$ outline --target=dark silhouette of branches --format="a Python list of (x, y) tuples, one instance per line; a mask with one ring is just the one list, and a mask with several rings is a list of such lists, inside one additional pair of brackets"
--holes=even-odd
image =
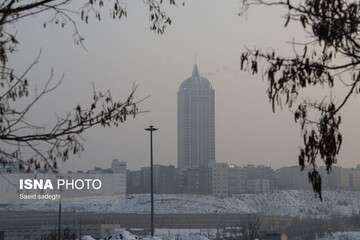
[[(28, 74), (39, 62), (41, 51), (23, 73), (8, 63), (20, 43), (16, 36), (16, 25), (21, 21), (25, 21), (28, 17), (38, 15), (46, 18), (42, 27), (47, 28), (49, 24), (57, 25), (63, 28), (69, 25), (74, 31), (72, 36), (76, 44), (85, 48), (84, 39), (79, 30), (78, 23), (90, 24), (92, 20), (101, 21), (104, 15), (116, 20), (127, 17), (126, 1), (114, 0), (83, 0), (79, 1), (69, 0), (0, 0), (0, 164), (17, 164), (20, 170), (29, 171), (45, 171), (50, 170), (57, 173), (58, 161), (67, 161), (71, 156), (79, 153), (84, 150), (81, 134), (91, 128), (96, 127), (115, 127), (140, 113), (138, 106), (145, 98), (136, 100), (134, 95), (137, 87), (135, 84), (129, 94), (124, 100), (115, 100), (109, 91), (102, 92), (94, 90), (92, 98), (86, 106), (78, 105), (64, 115), (59, 115), (54, 123), (50, 122), (40, 127), (38, 123), (29, 121), (28, 117), (33, 108), (41, 98), (54, 92), (61, 83), (64, 76), (55, 81), (54, 71), (51, 69), (48, 79), (40, 90), (33, 93), (29, 90), (31, 85), (37, 85), (36, 81), (28, 79)], [(163, 0), (145, 0), (143, 1), (149, 8), (149, 16), (150, 30), (158, 34), (163, 34), (172, 21), (163, 9)], [(176, 5), (175, 1), (171, 0), (165, 4)]]
[[(258, 74), (259, 64), (263, 64), (266, 70), (262, 73), (268, 84), (267, 94), (274, 112), (278, 108), (288, 107), (294, 112), (294, 120), (300, 124), (303, 138), (303, 142), (298, 159), (300, 167), (304, 169), (306, 164), (311, 165), (312, 169), (309, 173), (309, 180), (321, 200), (321, 176), (317, 170), (318, 160), (323, 161), (330, 173), (332, 165), (337, 163), (337, 159), (343, 139), (340, 130), (341, 118), (340, 114), (342, 109), (351, 98), (360, 91), (360, 41), (359, 27), (360, 19), (360, 3), (355, 1), (337, 0), (306, 0), (302, 1), (288, 0), (281, 1), (249, 0), (243, 0), (244, 9), (255, 6), (275, 6), (284, 8), (288, 11), (285, 17), (285, 28), (291, 22), (298, 22), (303, 28), (305, 34), (312, 40), (302, 43), (294, 43), (294, 49), (302, 48), (301, 52), (294, 51), (294, 56), (290, 57), (278, 56), (275, 51), (266, 53), (258, 49), (247, 49), (241, 56), (241, 70), (249, 71), (253, 74)], [(304, 96), (305, 89), (317, 88), (318, 86), (322, 87), (320, 91), (328, 96), (320, 101), (315, 98), (306, 97), (306, 100), (298, 100), (300, 96)], [(335, 99), (331, 94), (331, 89), (339, 85), (346, 90), (346, 94)], [(348, 79), (346, 85), (342, 79)]]

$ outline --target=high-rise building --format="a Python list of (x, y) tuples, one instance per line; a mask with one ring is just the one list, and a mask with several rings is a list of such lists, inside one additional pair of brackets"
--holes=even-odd
[(213, 88), (208, 79), (200, 76), (197, 65), (195, 64), (193, 69), (192, 76), (181, 83), (178, 93), (178, 147), (178, 166), (179, 170), (207, 167), (215, 163), (215, 93)]

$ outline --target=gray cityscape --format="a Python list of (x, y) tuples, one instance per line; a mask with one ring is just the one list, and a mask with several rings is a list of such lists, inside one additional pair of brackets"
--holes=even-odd
[[(191, 76), (180, 84), (177, 97), (178, 166), (154, 163), (152, 176), (150, 164), (137, 169), (129, 169), (125, 160), (113, 159), (108, 169), (96, 166), (90, 170), (76, 170), (55, 174), (44, 171), (35, 171), (23, 172), (16, 163), (0, 165), (1, 183), (0, 187), (2, 212), (10, 214), (17, 217), (10, 217), (11, 221), (4, 214), (0, 218), (0, 239), (56, 239), (59, 213), (58, 200), (62, 206), (62, 229), (67, 232), (63, 239), (75, 239), (79, 236), (83, 239), (101, 238), (108, 235), (131, 240), (131, 234), (147, 235), (148, 222), (143, 220), (149, 217), (149, 195), (151, 191), (151, 175), (153, 179), (153, 191), (155, 195), (155, 224), (158, 228), (155, 234), (167, 239), (174, 237), (183, 239), (205, 237), (212, 239), (246, 239), (244, 231), (249, 231), (248, 223), (258, 225), (259, 229), (257, 235), (269, 240), (300, 239), (317, 236), (304, 234), (304, 228), (309, 228), (308, 223), (303, 223), (301, 219), (306, 216), (312, 219), (314, 214), (324, 214), (329, 217), (337, 213), (328, 210), (324, 213), (323, 207), (318, 206), (319, 200), (311, 194), (312, 186), (308, 179), (308, 169), (301, 171), (299, 166), (282, 167), (275, 169), (267, 165), (253, 165), (245, 164), (241, 166), (228, 162), (217, 162), (215, 158), (215, 91), (209, 79), (202, 77), (198, 65), (194, 64)], [(36, 191), (19, 191), (18, 185), (19, 179), (34, 178), (46, 179), (67, 178), (100, 179), (104, 186), (99, 190), (73, 192), (68, 190), (58, 191), (55, 199), (47, 196), (54, 196), (52, 191), (42, 191), (45, 197), (40, 203), (31, 203), (29, 199), (18, 198), (24, 193), (36, 193)], [(339, 199), (330, 203), (336, 208), (342, 205), (352, 208), (359, 205), (352, 203), (360, 191), (360, 167), (349, 168), (333, 167), (331, 173), (327, 173), (326, 167), (322, 166), (318, 168), (322, 176), (322, 186), (324, 193), (340, 193), (346, 196), (343, 200)], [(271, 207), (278, 202), (273, 200), (279, 198), (283, 205), (291, 204), (294, 197), (298, 197), (307, 204), (316, 203), (314, 207), (305, 210), (300, 207), (298, 211), (286, 214), (281, 213), (283, 206), (278, 209), (279, 213), (272, 213)], [(250, 207), (254, 201), (263, 201), (254, 212), (234, 209), (237, 203), (232, 202), (248, 196), (248, 200), (239, 206)], [(351, 217), (344, 213), (339, 216), (348, 226), (355, 226), (357, 212), (352, 211)], [(320, 230), (325, 226), (338, 227), (332, 218), (324, 223), (315, 219), (311, 226)], [(16, 224), (27, 223), (28, 227), (19, 229)], [(221, 207), (222, 201), (230, 201), (229, 206)], [(195, 206), (179, 207), (190, 202)], [(209, 207), (207, 197), (213, 198)], [(44, 210), (32, 212), (39, 207)], [(44, 222), (43, 218), (49, 218), (48, 223)], [(215, 217), (217, 221), (209, 221)], [(191, 219), (196, 222), (187, 222)], [(184, 221), (189, 223), (181, 225)]]
[(0, 240), (360, 240), (360, 174), (359, 127), (360, 61), (360, 0), (352, 0), (69, 0), (0, 0)]

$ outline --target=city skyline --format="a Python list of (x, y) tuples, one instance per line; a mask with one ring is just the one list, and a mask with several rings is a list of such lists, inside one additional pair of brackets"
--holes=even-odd
[[(300, 41), (305, 38), (299, 25), (291, 23), (284, 32), (283, 12), (275, 8), (260, 8), (255, 11), (250, 11), (243, 17), (238, 17), (239, 5), (236, 1), (214, 1), (209, 4), (205, 1), (188, 2), (185, 7), (169, 8), (169, 14), (174, 18), (174, 23), (163, 36), (158, 36), (148, 30), (147, 8), (140, 2), (134, 0), (128, 3), (129, 18), (115, 22), (105, 18), (105, 24), (79, 24), (79, 28), (84, 36), (87, 51), (73, 43), (71, 36), (71, 28), (65, 28), (61, 31), (55, 26), (43, 27), (43, 17), (32, 18), (18, 25), (18, 40), (32, 46), (31, 48), (21, 48), (10, 60), (22, 69), (34, 60), (41, 48), (42, 53), (38, 64), (29, 75), (29, 79), (38, 79), (39, 88), (44, 84), (53, 66), (55, 79), (65, 74), (63, 82), (54, 93), (39, 101), (28, 118), (41, 125), (56, 121), (56, 114), (65, 113), (75, 108), (77, 103), (86, 105), (92, 96), (93, 83), (97, 90), (110, 90), (114, 98), (123, 99), (129, 94), (132, 84), (137, 83), (139, 87), (135, 95), (139, 99), (151, 95), (148, 99), (139, 105), (140, 109), (148, 112), (140, 114), (116, 129), (93, 129), (83, 135), (85, 151), (60, 166), (63, 170), (91, 168), (92, 165), (107, 166), (114, 157), (127, 161), (131, 169), (147, 165), (149, 161), (149, 140), (144, 128), (152, 124), (160, 129), (154, 135), (154, 163), (175, 165), (177, 160), (176, 107), (176, 93), (180, 84), (188, 75), (193, 65), (194, 54), (198, 54), (198, 60), (202, 75), (210, 79), (216, 91), (216, 161), (221, 162), (232, 162), (239, 165), (264, 163), (275, 168), (297, 164), (297, 160), (301, 138), (299, 138), (299, 126), (293, 122), (293, 114), (285, 109), (273, 114), (266, 95), (266, 85), (260, 76), (256, 76), (240, 71), (240, 53), (247, 47), (261, 47), (265, 50), (277, 49), (281, 53), (286, 54), (293, 51), (289, 40), (294, 39)], [(338, 165), (349, 167), (356, 166), (360, 158), (356, 136), (360, 135), (360, 130), (357, 126), (357, 108), (360, 98), (353, 98), (344, 110), (342, 128), (344, 135), (344, 141), (339, 157)], [(266, 16), (266, 21), (256, 16)], [(114, 48), (105, 48), (109, 44)]]
[(0, 0), (0, 140), (0, 240), (311, 240), (360, 240), (360, 153), (359, 149), (360, 59), (360, 1), (334, 0), (188, 0), (141, 0), (137, 1), (119, 0)]

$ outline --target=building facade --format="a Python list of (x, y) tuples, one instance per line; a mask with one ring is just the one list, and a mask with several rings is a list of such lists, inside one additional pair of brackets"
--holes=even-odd
[(178, 130), (178, 168), (181, 170), (193, 168), (198, 168), (207, 167), (214, 163), (215, 163), (215, 92), (209, 80), (200, 76), (197, 65), (194, 65), (193, 71), (191, 77), (182, 82), (179, 89), (177, 98), (178, 110), (177, 118)]
[(188, 169), (180, 171), (178, 171), (177, 180), (177, 192), (179, 193), (192, 194), (211, 194), (212, 192), (212, 169), (210, 168), (199, 168), (195, 169)]
[(212, 192), (214, 196), (219, 197), (228, 197), (229, 195), (229, 165), (226, 163), (217, 163), (213, 165), (212, 170)]
[[(176, 193), (176, 182), (177, 172), (175, 167), (171, 165), (167, 166), (159, 165), (154, 165), (154, 177), (153, 175), (154, 183), (154, 192), (158, 194), (169, 194)], [(142, 193), (150, 193), (150, 167), (143, 167), (139, 170), (133, 171), (128, 171), (127, 176), (127, 193), (131, 194)]]
[(245, 172), (241, 167), (234, 165), (229, 165), (229, 193), (230, 195), (246, 193), (247, 189), (247, 176)]

